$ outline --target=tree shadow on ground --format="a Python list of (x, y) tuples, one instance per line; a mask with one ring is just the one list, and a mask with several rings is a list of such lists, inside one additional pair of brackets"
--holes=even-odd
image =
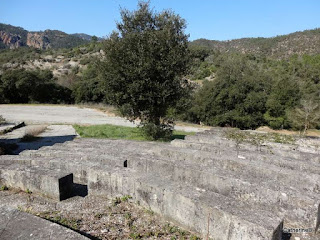
[[(63, 143), (68, 141), (72, 141), (77, 135), (66, 135), (64, 136), (58, 136), (42, 137), (38, 137), (36, 138), (32, 141), (22, 142), (20, 138), (16, 139), (1, 139), (0, 142), (1, 146), (11, 146), (10, 149), (11, 148), (10, 152), (5, 153), (11, 155), (17, 155), (23, 151), (26, 150), (37, 150), (42, 147), (47, 146), (52, 146), (57, 143)], [(16, 146), (13, 148), (11, 147)]]

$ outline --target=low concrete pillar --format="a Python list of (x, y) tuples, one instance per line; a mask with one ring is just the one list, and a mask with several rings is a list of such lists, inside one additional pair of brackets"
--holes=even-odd
[(34, 167), (21, 166), (15, 165), (1, 165), (0, 172), (0, 180), (1, 184), (10, 187), (15, 188), (19, 188), (25, 191), (28, 190), (32, 192), (37, 192), (55, 200), (60, 201), (68, 198), (73, 195), (73, 174), (64, 172), (57, 171)]

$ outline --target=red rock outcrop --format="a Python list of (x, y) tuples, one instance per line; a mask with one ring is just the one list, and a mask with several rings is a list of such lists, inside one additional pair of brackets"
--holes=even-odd
[(22, 43), (21, 36), (19, 35), (17, 35), (9, 33), (2, 31), (0, 31), (0, 41), (2, 41), (5, 45), (9, 46), (10, 49), (14, 49), (19, 47), (22, 46), (23, 46), (23, 41)]
[(48, 38), (45, 34), (44, 32), (29, 32), (27, 35), (27, 45), (30, 47), (32, 47), (40, 49), (47, 49), (51, 47), (50, 44), (50, 42)]

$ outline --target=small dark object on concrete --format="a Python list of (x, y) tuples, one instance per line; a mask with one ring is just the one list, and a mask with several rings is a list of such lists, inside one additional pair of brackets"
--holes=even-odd
[(60, 202), (61, 201), (67, 199), (73, 196), (73, 175), (72, 173), (63, 177), (58, 180), (59, 182)]

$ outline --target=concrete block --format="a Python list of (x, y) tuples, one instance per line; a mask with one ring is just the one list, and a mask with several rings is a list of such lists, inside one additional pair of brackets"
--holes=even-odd
[(33, 192), (37, 192), (59, 201), (63, 200), (71, 196), (72, 196), (73, 178), (73, 174), (63, 172), (59, 171), (54, 171), (37, 167), (30, 167), (26, 166), (12, 165), (6, 166), (2, 165), (0, 172), (0, 178), (1, 184), (8, 186), (8, 187), (19, 188), (25, 191), (29, 190)]
[(27, 213), (14, 209), (7, 207), (2, 207), (0, 210), (0, 236), (1, 240), (23, 239), (44, 240), (42, 239), (61, 240), (85, 240), (90, 239), (65, 227)]

